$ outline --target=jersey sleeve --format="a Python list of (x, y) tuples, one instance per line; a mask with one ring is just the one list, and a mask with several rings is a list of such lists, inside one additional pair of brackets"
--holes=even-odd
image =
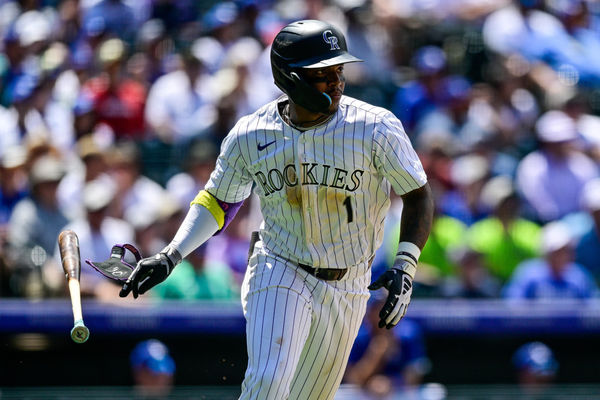
[(250, 196), (253, 182), (252, 177), (248, 171), (245, 161), (241, 152), (238, 133), (240, 124), (238, 123), (224, 140), (221, 146), (221, 151), (209, 180), (205, 186), (205, 190), (222, 202), (237, 203), (242, 201)]
[(386, 113), (382, 118), (374, 132), (373, 142), (374, 162), (376, 168), (391, 184), (396, 194), (401, 195), (421, 187), (427, 182), (427, 178), (420, 160), (413, 147), (400, 121), (391, 113)]

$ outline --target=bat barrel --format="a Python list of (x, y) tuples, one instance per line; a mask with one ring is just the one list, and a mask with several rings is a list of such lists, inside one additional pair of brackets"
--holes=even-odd
[(58, 241), (62, 263), (64, 271), (68, 279), (73, 278), (79, 281), (80, 277), (80, 268), (81, 270), (80, 262), (79, 245), (78, 238), (75, 232), (71, 230), (61, 231)]
[(66, 230), (59, 233), (58, 241), (63, 269), (67, 278), (71, 301), (74, 321), (74, 325), (71, 331), (71, 337), (74, 342), (79, 343), (83, 343), (87, 341), (89, 337), (89, 331), (83, 322), (81, 303), (80, 281), (80, 270), (81, 268), (78, 237), (74, 231), (70, 230)]

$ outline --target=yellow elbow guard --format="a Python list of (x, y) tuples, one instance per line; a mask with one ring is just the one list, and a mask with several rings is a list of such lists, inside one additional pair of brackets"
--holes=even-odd
[(197, 204), (203, 206), (212, 214), (216, 221), (220, 229), (222, 229), (224, 225), (225, 219), (225, 212), (218, 203), (217, 199), (208, 192), (204, 190), (201, 190), (192, 201), (190, 204), (191, 205)]

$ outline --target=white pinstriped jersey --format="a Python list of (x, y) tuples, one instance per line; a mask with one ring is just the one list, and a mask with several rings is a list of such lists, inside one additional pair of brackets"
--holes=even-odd
[(428, 181), (420, 161), (403, 129), (401, 122), (389, 111), (343, 95), (337, 111), (329, 121), (303, 132), (285, 123), (279, 112), (278, 103), (285, 100), (285, 96), (267, 104), (254, 113), (240, 119), (223, 142), (217, 164), (205, 189), (220, 200), (232, 203), (242, 201), (250, 195), (253, 185), (260, 200), (264, 220), (261, 226), (261, 235), (266, 251), (290, 260), (311, 265), (318, 268), (345, 268), (367, 262), (381, 243), (383, 234), (383, 222), (390, 205), (390, 185), (399, 196), (422, 186)]

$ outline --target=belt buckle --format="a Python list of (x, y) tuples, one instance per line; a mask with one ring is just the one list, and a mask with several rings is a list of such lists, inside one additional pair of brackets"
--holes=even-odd
[(314, 276), (320, 279), (323, 279), (320, 276), (319, 270), (320, 271), (321, 269), (319, 268), (314, 268)]

